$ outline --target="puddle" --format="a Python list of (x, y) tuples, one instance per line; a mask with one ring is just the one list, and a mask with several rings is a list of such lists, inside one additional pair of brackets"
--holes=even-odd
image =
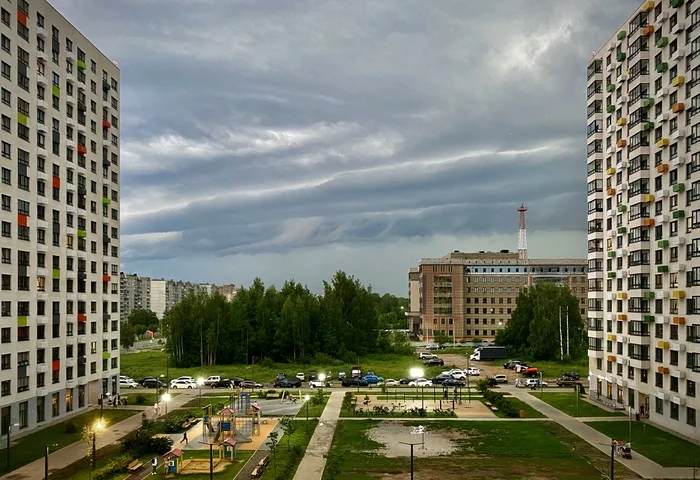
[(410, 446), (399, 442), (414, 443), (424, 441), (424, 444), (414, 445), (414, 457), (432, 457), (451, 454), (459, 447), (449, 436), (439, 430), (431, 430), (429, 424), (424, 427), (424, 435), (411, 433), (416, 429), (396, 422), (385, 422), (379, 424), (367, 432), (368, 438), (385, 446), (378, 453), (388, 458), (410, 457)]

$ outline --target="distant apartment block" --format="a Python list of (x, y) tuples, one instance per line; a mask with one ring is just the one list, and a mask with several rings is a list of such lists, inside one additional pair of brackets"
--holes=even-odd
[(144, 277), (133, 274), (128, 274), (120, 273), (120, 282), (121, 322), (127, 321), (132, 312), (137, 309), (151, 310), (150, 302), (151, 290), (150, 283), (151, 281), (149, 277)]

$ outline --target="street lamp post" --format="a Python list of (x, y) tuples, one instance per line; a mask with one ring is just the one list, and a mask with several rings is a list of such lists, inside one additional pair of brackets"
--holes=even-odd
[(19, 423), (15, 423), (8, 426), (7, 433), (7, 444), (6, 448), (7, 460), (7, 469), (9, 472), (10, 468), (10, 451), (11, 435), (11, 431), (12, 427), (16, 427), (19, 426)]
[(98, 431), (103, 429), (105, 427), (101, 419), (93, 425), (92, 434), (92, 470), (94, 471), (96, 468), (96, 437)]
[(308, 434), (308, 429), (309, 413), (309, 409), (308, 411), (309, 405), (310, 395), (306, 394), (304, 397), (304, 398), (306, 405), (306, 431)]
[(204, 383), (204, 379), (201, 377), (200, 376), (197, 380), (197, 384), (199, 388), (199, 408), (201, 408), (201, 397), (202, 393), (201, 392), (202, 386)]
[(410, 446), (410, 470), (411, 474), (410, 478), (413, 480), (414, 478), (414, 445), (424, 445), (424, 428), (422, 425), (413, 429), (411, 432), (412, 435), (421, 435), (421, 442), (399, 442), (402, 444)]
[(167, 418), (168, 410), (168, 403), (171, 398), (171, 397), (169, 393), (165, 393), (164, 395), (163, 393), (162, 400), (163, 401), (165, 408), (165, 415)]

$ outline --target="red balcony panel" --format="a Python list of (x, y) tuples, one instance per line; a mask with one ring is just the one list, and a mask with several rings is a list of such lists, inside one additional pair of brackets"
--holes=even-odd
[(81, 323), (86, 323), (87, 317), (85, 313), (78, 313), (77, 316), (78, 322)]
[(60, 360), (53, 360), (52, 363), (52, 371), (56, 371), (60, 370)]
[(18, 9), (17, 14), (17, 18), (18, 22), (22, 24), (23, 26), (27, 27), (27, 16), (22, 11)]
[(60, 188), (61, 183), (59, 177), (54, 176), (52, 182), (53, 187), (56, 188)]
[(84, 156), (87, 154), (87, 150), (85, 146), (79, 144), (77, 148), (78, 152), (79, 155)]
[(102, 279), (103, 283), (107, 283), (111, 281), (111, 279), (110, 275), (104, 273)]
[(18, 225), (21, 226), (28, 226), (28, 216), (23, 214), (18, 214)]
[(107, 129), (111, 128), (111, 123), (107, 120), (103, 120), (102, 125), (103, 129)]

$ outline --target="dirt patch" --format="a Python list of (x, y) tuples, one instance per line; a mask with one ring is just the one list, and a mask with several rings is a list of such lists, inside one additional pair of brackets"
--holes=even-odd
[(414, 446), (414, 457), (432, 457), (452, 454), (458, 448), (457, 444), (441, 430), (430, 430), (429, 426), (424, 427), (424, 434), (415, 434), (416, 429), (396, 422), (385, 422), (379, 424), (368, 432), (369, 439), (383, 445), (379, 452), (383, 456), (390, 458), (405, 457), (410, 456), (410, 447), (400, 442), (410, 443), (423, 442), (423, 444)]

